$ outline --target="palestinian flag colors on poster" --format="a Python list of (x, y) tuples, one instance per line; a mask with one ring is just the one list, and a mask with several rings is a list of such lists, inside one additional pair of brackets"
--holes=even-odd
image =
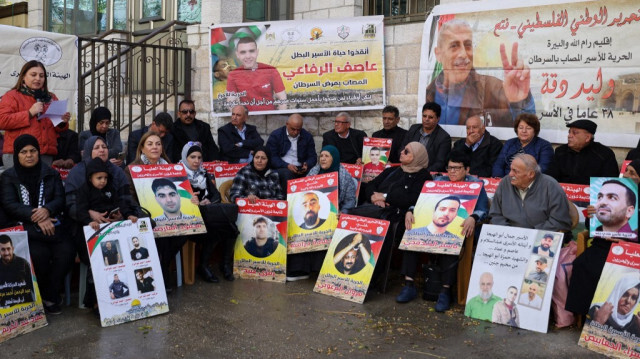
[(287, 235), (287, 201), (279, 200), (257, 200), (254, 204), (245, 199), (237, 199), (238, 211), (237, 225), (239, 232), (235, 245), (234, 258), (234, 275), (244, 279), (257, 279), (284, 283), (286, 279)]
[(135, 224), (128, 220), (102, 224), (98, 232), (89, 226), (83, 226), (84, 234), (91, 265), (100, 315), (101, 325), (105, 327), (120, 324), (165, 313), (169, 311), (164, 282), (161, 268), (150, 220), (146, 218), (139, 218)]
[(155, 237), (168, 237), (180, 235), (189, 235), (207, 232), (198, 206), (192, 203), (191, 199), (194, 195), (184, 167), (180, 164), (165, 164), (163, 165), (130, 165), (129, 167), (137, 195), (139, 204), (150, 212), (156, 226), (153, 230)]
[(25, 334), (47, 325), (44, 309), (37, 281), (31, 261), (27, 236), (27, 232), (21, 228), (17, 231), (11, 229), (1, 231), (0, 235), (9, 236), (10, 242), (4, 244), (0, 243), (3, 253), (11, 253), (11, 258), (7, 264), (4, 258), (0, 261), (0, 343), (20, 335)]
[(356, 203), (358, 199), (361, 186), (362, 179), (363, 173), (363, 166), (361, 165), (351, 164), (345, 163), (341, 163), (342, 166), (348, 171), (351, 176), (356, 182)]
[(366, 183), (372, 180), (380, 174), (386, 167), (390, 153), (392, 143), (392, 139), (365, 137), (363, 141), (363, 156), (362, 160), (364, 164), (362, 182)]
[(638, 213), (637, 209), (638, 197), (638, 186), (629, 178), (605, 177), (591, 177), (590, 182), (590, 204), (594, 206), (596, 211), (590, 220), (590, 237), (615, 238), (619, 238), (628, 241), (638, 242)]
[(612, 244), (605, 264), (587, 317), (578, 344), (588, 349), (612, 358), (627, 358), (640, 357), (640, 326), (638, 316), (638, 299), (640, 284), (640, 243), (617, 242)]
[(233, 183), (233, 180), (239, 170), (249, 164), (245, 163), (231, 164), (227, 163), (218, 163), (212, 166), (206, 167), (208, 172), (214, 175), (217, 188), (223, 196), (227, 193), (229, 193), (231, 187)]
[(411, 230), (406, 230), (399, 246), (400, 249), (423, 252), (458, 255), (464, 242), (464, 237), (462, 233), (462, 222), (472, 214), (482, 187), (482, 183), (474, 182), (426, 181), (416, 204), (414, 211), (415, 222)]
[(389, 221), (364, 217), (342, 214), (339, 219), (339, 223), (333, 237), (314, 288), (316, 292), (359, 303), (363, 303), (375, 267), (389, 226)]
[(337, 218), (339, 213), (338, 180), (338, 172), (329, 173), (289, 180), (287, 187), (288, 214), (288, 254), (326, 250), (330, 242), (337, 224)]

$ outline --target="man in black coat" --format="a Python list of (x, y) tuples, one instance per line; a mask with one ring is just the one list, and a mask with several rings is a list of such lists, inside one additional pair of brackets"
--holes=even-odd
[(467, 154), (470, 159), (470, 174), (480, 177), (491, 177), (493, 165), (497, 158), (503, 146), (502, 142), (488, 132), (485, 127), (484, 121), (478, 116), (472, 116), (466, 120), (466, 128), (467, 136), (455, 142), (452, 150)]
[(362, 165), (362, 158), (363, 142), (367, 134), (363, 131), (351, 128), (351, 118), (347, 112), (340, 112), (336, 117), (334, 124), (334, 130), (327, 131), (323, 135), (322, 147), (329, 145), (333, 145), (339, 150), (341, 162)]
[(422, 113), (422, 123), (412, 125), (405, 136), (401, 148), (403, 148), (410, 142), (417, 141), (424, 145), (427, 150), (429, 160), (428, 171), (433, 172), (445, 172), (448, 158), (451, 150), (451, 136), (443, 129), (438, 124), (441, 113), (441, 106), (434, 102), (428, 102), (423, 106)]
[(392, 145), (388, 160), (392, 163), (398, 163), (402, 142), (407, 131), (399, 126), (398, 125), (400, 119), (399, 115), (399, 111), (397, 107), (389, 105), (382, 110), (383, 129), (377, 131), (372, 134), (372, 137), (377, 138), (383, 138), (392, 139)]
[(249, 111), (245, 106), (237, 105), (232, 108), (232, 121), (218, 129), (218, 139), (221, 149), (221, 159), (233, 163), (247, 163), (252, 160), (255, 148), (263, 146), (264, 141), (257, 131), (256, 126), (245, 124), (248, 117)]
[(195, 118), (196, 114), (194, 101), (185, 99), (180, 102), (178, 116), (179, 120), (175, 121), (171, 132), (173, 136), (173, 151), (169, 156), (173, 163), (178, 162), (181, 158), (181, 154), (183, 146), (190, 141), (196, 141), (201, 143), (203, 161), (208, 162), (220, 159), (220, 151), (212, 136), (211, 129), (208, 124)]
[(167, 112), (160, 112), (155, 117), (149, 126), (133, 131), (129, 135), (127, 145), (126, 163), (131, 164), (135, 159), (138, 146), (142, 137), (146, 132), (151, 131), (158, 133), (161, 139), (165, 153), (175, 162), (178, 162), (172, 158), (174, 156), (173, 147), (173, 137), (170, 132), (173, 125), (173, 118)]

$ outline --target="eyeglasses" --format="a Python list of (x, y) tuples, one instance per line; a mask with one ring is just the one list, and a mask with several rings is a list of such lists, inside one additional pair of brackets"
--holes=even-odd
[(333, 122), (336, 124), (345, 124), (350, 122), (347, 121), (337, 121), (337, 120)]
[(185, 114), (195, 114), (196, 112), (196, 110), (194, 109), (190, 110), (180, 110), (180, 113)]
[(191, 141), (187, 142), (188, 147), (197, 146), (202, 148), (202, 146), (201, 142), (197, 141)]
[(458, 171), (463, 169), (465, 167), (463, 166), (448, 166), (446, 169), (449, 171)]

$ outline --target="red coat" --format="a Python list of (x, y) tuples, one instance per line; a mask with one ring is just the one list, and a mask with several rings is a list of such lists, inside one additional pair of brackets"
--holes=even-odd
[[(37, 139), (40, 147), (40, 154), (49, 155), (57, 155), (57, 141), (58, 133), (68, 129), (68, 122), (61, 126), (54, 126), (49, 118), (43, 118), (39, 121), (35, 117), (30, 117), (28, 111), (36, 101), (34, 97), (23, 94), (13, 88), (3, 96), (0, 102), (0, 130), (5, 130), (5, 136), (3, 148), (3, 154), (12, 154), (14, 150), (13, 145), (15, 139), (22, 134), (31, 134)], [(57, 100), (57, 97), (51, 92), (52, 100)], [(45, 111), (49, 106), (45, 105)]]

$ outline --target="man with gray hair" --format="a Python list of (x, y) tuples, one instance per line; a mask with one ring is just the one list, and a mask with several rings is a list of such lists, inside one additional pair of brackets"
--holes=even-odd
[(245, 106), (237, 105), (232, 108), (232, 112), (231, 121), (218, 129), (218, 142), (220, 145), (220, 151), (221, 159), (233, 163), (250, 163), (253, 158), (255, 148), (263, 145), (264, 141), (258, 133), (257, 127), (246, 123), (250, 111)]
[(518, 43), (512, 43), (510, 56), (507, 55), (507, 50), (504, 44), (499, 45), (504, 74), (503, 81), (491, 76), (481, 75), (477, 73), (473, 66), (473, 32), (469, 24), (462, 20), (455, 19), (444, 23), (438, 34), (437, 45), (434, 51), (436, 58), (442, 65), (442, 72), (426, 87), (426, 102), (436, 102), (442, 107), (441, 124), (456, 125), (463, 125), (466, 119), (472, 116), (481, 114), (485, 116), (487, 126), (511, 127), (515, 118), (522, 112), (535, 113), (535, 104), (530, 91), (530, 70), (518, 53)]
[(502, 179), (496, 190), (490, 210), (491, 224), (555, 231), (569, 231), (571, 227), (571, 220), (569, 212), (569, 202), (562, 188), (555, 179), (542, 173), (534, 157), (527, 154), (518, 154), (512, 160), (510, 174)]
[(459, 151), (467, 154), (470, 158), (470, 174), (480, 177), (491, 177), (493, 166), (501, 151), (503, 146), (502, 142), (487, 131), (484, 122), (484, 118), (479, 115), (475, 115), (468, 118), (465, 123), (467, 136), (456, 141), (453, 146), (453, 151)]
[(334, 123), (334, 130), (327, 131), (323, 135), (322, 147), (329, 145), (333, 145), (339, 150), (340, 156), (340, 162), (354, 164), (362, 165), (362, 158), (363, 142), (367, 134), (363, 131), (351, 128), (351, 118), (347, 112), (340, 112), (336, 117)]

